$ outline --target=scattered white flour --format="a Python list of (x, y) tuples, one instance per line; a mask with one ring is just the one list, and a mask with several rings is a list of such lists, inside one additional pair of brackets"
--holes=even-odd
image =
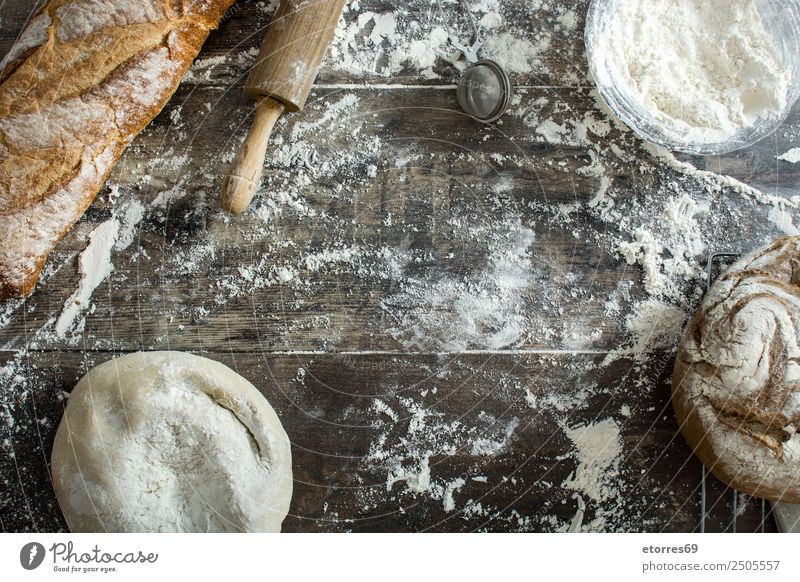
[(381, 305), (399, 326), (387, 330), (408, 347), (423, 350), (461, 351), (467, 349), (499, 349), (520, 344), (525, 339), (528, 330), (525, 301), (523, 292), (532, 283), (529, 248), (534, 239), (533, 231), (515, 222), (510, 221), (499, 226), (495, 240), (489, 239), (488, 267), (479, 273), (461, 277), (441, 276), (432, 281), (428, 275), (409, 276), (402, 272), (397, 292), (382, 300)]
[(471, 444), (470, 453), (474, 456), (494, 456), (501, 453), (506, 450), (511, 442), (514, 432), (520, 424), (518, 418), (513, 418), (507, 425), (501, 439), (493, 438), (479, 437), (473, 440)]
[(772, 194), (767, 194), (732, 177), (726, 175), (698, 169), (689, 163), (680, 161), (670, 152), (661, 146), (646, 143), (642, 146), (657, 159), (666, 164), (669, 168), (699, 181), (713, 193), (717, 193), (728, 190), (735, 192), (744, 197), (749, 198), (763, 205), (772, 207), (768, 218), (786, 234), (793, 234), (795, 229), (792, 217), (786, 210), (800, 208), (797, 197), (789, 198)]
[(800, 234), (800, 230), (795, 226), (793, 215), (786, 209), (777, 207), (773, 207), (769, 212), (768, 217), (770, 221), (778, 227), (783, 234), (792, 236)]
[(466, 482), (464, 479), (459, 477), (449, 482), (444, 485), (443, 504), (443, 510), (448, 513), (453, 511), (456, 507), (456, 503), (454, 497), (454, 493), (456, 492), (464, 486)]
[(603, 84), (613, 84), (662, 125), (664, 135), (674, 142), (707, 144), (721, 142), (762, 120), (778, 116), (786, 108), (790, 78), (789, 68), (779, 58), (773, 39), (766, 30), (754, 0), (628, 0), (611, 3), (604, 32), (596, 42), (594, 60), (598, 81)]
[(682, 309), (655, 299), (646, 299), (636, 304), (635, 309), (625, 317), (624, 326), (629, 338), (628, 343), (612, 350), (605, 358), (604, 362), (605, 366), (622, 357), (629, 357), (641, 363), (646, 362), (650, 355), (660, 350), (670, 352), (676, 347), (687, 319), (687, 315)]
[(569, 533), (574, 533), (581, 532), (586, 509), (586, 505), (582, 496), (575, 494), (575, 498), (577, 502), (577, 510), (575, 515), (569, 524), (565, 524), (559, 531)]
[[(408, 397), (401, 397), (396, 400), (403, 411), (399, 413), (381, 400), (373, 401), (373, 410), (379, 414), (373, 424), (380, 432), (361, 463), (368, 469), (385, 472), (385, 490), (364, 490), (364, 497), (367, 502), (374, 496), (383, 496), (387, 491), (390, 495), (399, 490), (400, 495), (426, 496), (442, 502), (444, 511), (451, 512), (456, 508), (454, 494), (466, 484), (465, 476), (473, 478), (478, 482), (485, 482), (485, 478), (479, 472), (479, 459), (496, 457), (508, 451), (515, 431), (519, 425), (519, 420), (502, 421), (486, 413), (480, 413), (475, 423), (468, 425), (459, 420), (448, 421), (444, 414), (427, 407)], [(461, 458), (468, 457), (475, 461), (474, 474), (450, 479), (438, 477), (435, 466), (445, 458), (457, 456)], [(406, 420), (398, 424), (400, 416)]]
[(792, 148), (783, 154), (777, 157), (777, 159), (783, 161), (791, 163), (796, 163), (800, 162), (800, 148)]
[(81, 277), (78, 287), (72, 296), (67, 300), (55, 325), (55, 331), (58, 337), (65, 337), (81, 313), (89, 308), (92, 294), (97, 287), (110, 275), (114, 268), (111, 259), (111, 252), (119, 236), (119, 223), (113, 218), (96, 227), (89, 236), (89, 242), (86, 248), (81, 254), (79, 260), (79, 270)]
[(542, 68), (541, 56), (550, 48), (551, 38), (548, 34), (539, 33), (536, 37), (519, 38), (510, 33), (497, 31), (493, 34), (489, 35), (483, 48), (484, 53), (481, 55), (501, 63), (510, 73), (527, 74)]
[[(674, 297), (679, 291), (674, 285), (675, 281), (682, 278), (688, 281), (700, 276), (699, 267), (688, 264), (686, 260), (701, 256), (705, 247), (695, 215), (703, 211), (691, 197), (685, 194), (669, 200), (653, 224), (639, 225), (633, 232), (634, 240), (620, 243), (617, 249), (629, 265), (640, 264), (644, 272), (643, 282), (646, 290), (653, 297)], [(668, 258), (663, 255), (668, 252)]]
[(134, 241), (136, 229), (143, 218), (145, 214), (145, 206), (137, 199), (131, 199), (122, 207), (114, 210), (114, 218), (119, 222), (119, 233), (114, 248), (115, 251), (122, 251), (128, 248)]
[[(352, 6), (346, 6), (343, 18), (339, 21), (334, 38), (326, 59), (326, 64), (353, 75), (374, 74), (385, 77), (398, 73), (407, 65), (419, 71), (419, 75), (428, 78), (436, 78), (433, 68), (438, 58), (454, 61), (457, 56), (454, 50), (448, 46), (446, 30), (441, 26), (432, 26), (425, 30), (418, 21), (403, 19), (404, 11), (378, 14), (370, 11), (353, 11)], [(397, 25), (401, 22), (408, 22), (399, 32)]]
[[(471, 32), (460, 3), (441, 2), (447, 23), (433, 4), (427, 5), (427, 11), (417, 11), (414, 6), (396, 5), (391, 12), (381, 13), (358, 9), (357, 3), (345, 7), (344, 17), (339, 22), (331, 48), (326, 59), (326, 66), (355, 76), (372, 75), (383, 77), (408, 74), (425, 79), (454, 78), (457, 72), (466, 66), (461, 54), (449, 44), (447, 27), (454, 28), (454, 32), (464, 43)], [(479, 56), (496, 60), (512, 73), (528, 75), (545, 72), (546, 67), (543, 58), (552, 45), (552, 32), (538, 29), (533, 35), (528, 28), (510, 30), (504, 13), (513, 10), (515, 6), (505, 6), (497, 0), (486, 2), (472, 2), (466, 3), (484, 32), (485, 43)], [(572, 32), (577, 25), (577, 17), (575, 13), (556, 4), (536, 2), (530, 8), (551, 12), (560, 29), (566, 33)]]
[[(573, 428), (565, 428), (565, 432), (574, 445), (578, 462), (576, 469), (561, 486), (577, 491), (580, 495), (576, 495), (578, 509), (566, 531), (602, 531), (609, 520), (622, 512), (620, 493), (617, 483), (623, 452), (619, 426), (612, 418)], [(584, 497), (596, 504), (593, 520), (587, 524), (582, 524), (587, 508)]]
[(622, 449), (619, 427), (614, 420), (609, 418), (592, 424), (564, 429), (567, 435), (575, 447), (579, 464), (575, 471), (564, 484), (568, 488), (579, 491), (597, 503), (608, 500), (614, 493), (613, 480), (615, 476), (614, 472), (620, 460)]

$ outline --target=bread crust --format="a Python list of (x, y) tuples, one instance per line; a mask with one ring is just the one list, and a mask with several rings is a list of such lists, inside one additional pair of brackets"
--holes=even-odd
[(216, 27), (235, 0), (50, 0), (32, 19), (9, 54), (0, 63), (0, 300), (28, 295), (34, 287), (49, 254), (91, 203), (126, 146), (165, 107), (211, 30)]
[(735, 489), (752, 496), (790, 503), (800, 503), (800, 411), (800, 348), (800, 237), (784, 237), (745, 256), (727, 270), (712, 287), (685, 329), (678, 351), (672, 379), (672, 400), (681, 433), (702, 463), (719, 479)]

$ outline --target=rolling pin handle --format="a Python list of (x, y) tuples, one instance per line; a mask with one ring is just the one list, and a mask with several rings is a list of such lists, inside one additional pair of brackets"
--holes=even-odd
[(220, 199), (221, 208), (234, 214), (240, 214), (248, 207), (258, 188), (262, 175), (268, 141), (276, 122), (285, 109), (285, 105), (281, 102), (269, 97), (263, 97), (257, 102), (254, 120), (249, 132), (230, 168), (229, 172), (223, 181)]

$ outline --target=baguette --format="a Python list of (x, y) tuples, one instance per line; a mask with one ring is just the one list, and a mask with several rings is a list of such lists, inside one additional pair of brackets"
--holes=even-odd
[(163, 109), (207, 37), (235, 0), (49, 0), (31, 20), (8, 55), (0, 63), (0, 300), (30, 294), (50, 252), (89, 206), (128, 143)]

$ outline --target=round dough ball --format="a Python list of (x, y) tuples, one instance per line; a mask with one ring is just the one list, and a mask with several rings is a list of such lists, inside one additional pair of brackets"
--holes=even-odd
[(701, 461), (723, 482), (749, 495), (789, 503), (800, 503), (800, 344), (800, 237), (785, 237), (740, 259), (715, 282), (685, 330), (678, 352), (673, 378), (673, 404), (682, 433)]
[(58, 500), (72, 532), (277, 532), (288, 511), (292, 490), (291, 454), (288, 437), (272, 407), (253, 385), (227, 367), (212, 360), (180, 352), (152, 352), (127, 355), (98, 366), (83, 377), (73, 391), (56, 435), (52, 457), (52, 474)]

